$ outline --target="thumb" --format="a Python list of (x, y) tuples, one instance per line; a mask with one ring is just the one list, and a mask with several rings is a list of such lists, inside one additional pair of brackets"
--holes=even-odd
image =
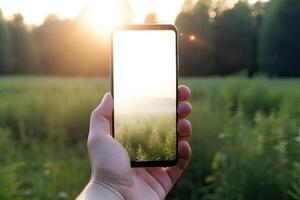
[(113, 99), (110, 93), (106, 93), (103, 98), (102, 101), (92, 113), (91, 115), (90, 124), (90, 133), (88, 134), (97, 134), (94, 136), (98, 135), (103, 134), (111, 134), (110, 128), (110, 124), (112, 116), (113, 108)]

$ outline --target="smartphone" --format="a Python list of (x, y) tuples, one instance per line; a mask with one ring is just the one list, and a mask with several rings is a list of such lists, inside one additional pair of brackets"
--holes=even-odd
[(175, 26), (171, 25), (130, 25), (116, 28), (112, 31), (111, 40), (111, 90), (114, 100), (114, 107), (112, 125), (113, 135), (118, 142), (122, 144), (127, 151), (131, 162), (132, 167), (172, 166), (177, 163), (178, 155), (178, 134), (177, 130), (178, 116), (177, 112), (178, 100), (178, 67), (177, 44), (177, 30)]

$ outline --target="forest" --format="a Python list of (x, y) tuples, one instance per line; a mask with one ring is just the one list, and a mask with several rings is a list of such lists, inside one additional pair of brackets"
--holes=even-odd
[[(225, 1), (202, 0), (190, 9), (190, 1), (185, 1), (181, 12), (177, 17), (175, 23), (179, 31), (179, 53), (181, 70), (179, 75), (186, 76), (224, 76), (234, 74), (243, 74), (250, 77), (260, 74), (272, 77), (296, 77), (300, 75), (299, 58), (300, 41), (299, 37), (300, 27), (297, 25), (300, 19), (300, 2), (296, 0), (276, 0), (265, 2), (258, 1), (254, 4), (250, 4), (246, 1), (241, 0), (231, 8), (226, 6)], [(0, 11), (0, 74), (69, 75), (106, 76), (109, 72), (109, 36), (102, 33), (92, 33), (84, 24), (87, 13), (85, 9), (74, 19), (61, 20), (51, 13), (40, 26), (29, 26), (24, 23), (22, 14), (16, 13), (12, 19), (8, 20), (4, 18)], [(149, 13), (145, 18), (145, 23), (159, 23), (155, 13)], [(122, 23), (130, 25), (132, 16), (128, 14), (122, 18)], [(130, 13), (130, 5), (124, 7), (126, 13)]]

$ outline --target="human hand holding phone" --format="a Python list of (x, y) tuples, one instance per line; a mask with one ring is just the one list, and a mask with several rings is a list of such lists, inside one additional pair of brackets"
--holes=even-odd
[(90, 127), (88, 139), (88, 148), (92, 172), (91, 179), (89, 183), (77, 199), (79, 200), (110, 199), (132, 199), (130, 200), (141, 199), (149, 200), (156, 199), (164, 199), (184, 170), (191, 156), (191, 149), (188, 142), (192, 131), (191, 123), (185, 119), (192, 111), (192, 107), (187, 101), (191, 93), (188, 87), (184, 86), (179, 86), (178, 91), (179, 96), (178, 111), (178, 137), (179, 142), (178, 149), (178, 153), (179, 157), (178, 162), (174, 167), (131, 168), (129, 158), (127, 153), (123, 146), (116, 141), (112, 136), (111, 129), (111, 123), (113, 108), (113, 100), (110, 93), (105, 94), (101, 103), (92, 113), (90, 121)]

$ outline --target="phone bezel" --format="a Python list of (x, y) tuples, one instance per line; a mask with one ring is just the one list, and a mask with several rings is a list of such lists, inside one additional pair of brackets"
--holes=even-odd
[[(176, 89), (176, 142), (176, 157), (174, 160), (156, 161), (130, 161), (131, 165), (131, 167), (168, 167), (176, 165), (178, 161), (178, 110), (177, 112), (178, 104), (178, 77), (179, 71), (178, 50), (178, 32), (176, 26), (169, 24), (138, 24), (134, 25), (123, 25), (116, 27), (114, 27), (111, 33), (110, 41), (110, 81), (111, 93), (114, 98), (113, 69), (113, 34), (115, 31), (126, 30), (171, 30), (175, 32), (176, 52)], [(113, 138), (115, 136), (114, 131), (114, 112), (113, 110), (112, 117), (112, 125), (111, 123), (112, 134)]]

